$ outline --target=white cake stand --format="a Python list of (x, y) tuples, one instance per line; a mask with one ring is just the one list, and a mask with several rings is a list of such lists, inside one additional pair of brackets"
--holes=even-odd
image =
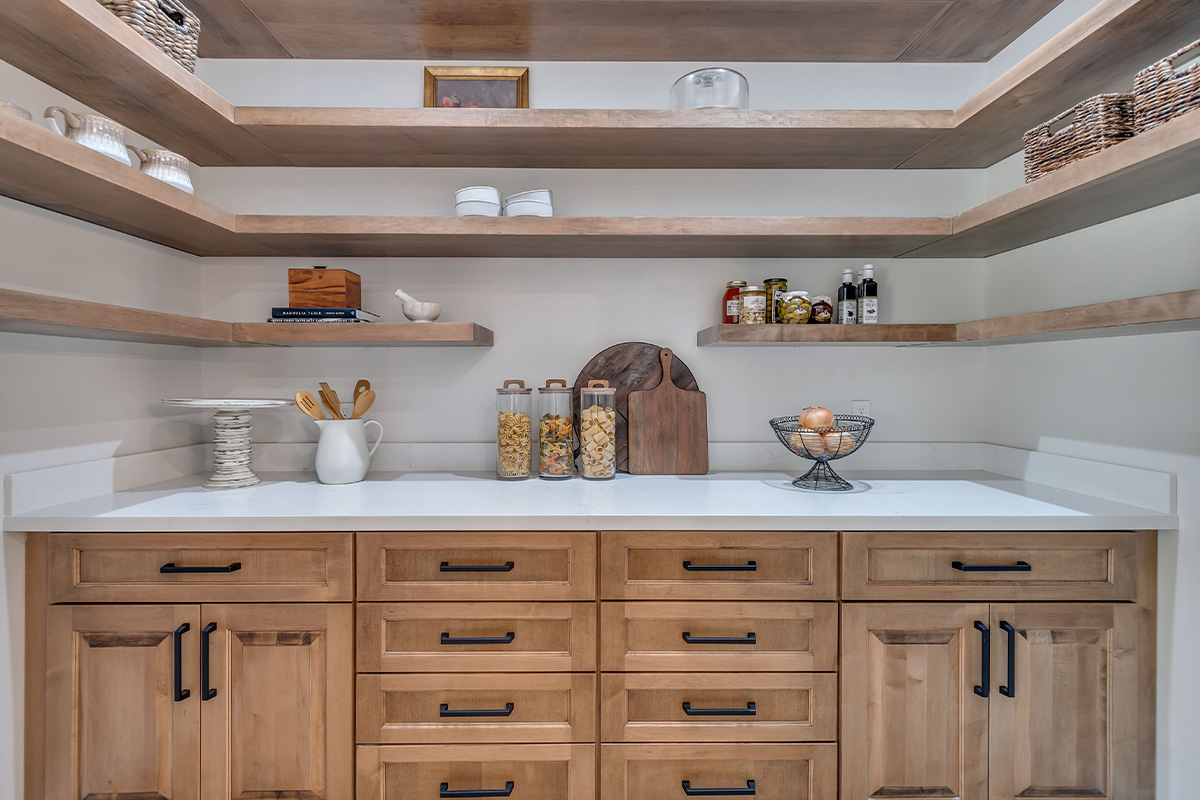
[(260, 480), (251, 469), (252, 453), (252, 410), (283, 407), (293, 404), (291, 400), (281, 399), (235, 399), (193, 398), (189, 399), (163, 399), (163, 403), (168, 406), (197, 409), (214, 409), (214, 469), (204, 488), (214, 489), (243, 488), (259, 484)]

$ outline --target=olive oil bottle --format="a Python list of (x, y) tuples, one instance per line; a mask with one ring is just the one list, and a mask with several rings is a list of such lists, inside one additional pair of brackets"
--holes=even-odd
[(857, 305), (858, 289), (853, 281), (853, 272), (850, 268), (843, 270), (843, 284), (839, 287), (837, 295), (838, 302), (837, 309), (837, 323), (842, 324), (854, 324), (858, 323), (857, 312)]
[(863, 324), (878, 324), (879, 317), (878, 285), (873, 276), (873, 265), (869, 264), (863, 266), (862, 278), (858, 288), (858, 323)]

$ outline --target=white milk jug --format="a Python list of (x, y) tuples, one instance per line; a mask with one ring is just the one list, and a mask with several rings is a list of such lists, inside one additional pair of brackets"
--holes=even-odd
[[(345, 484), (358, 482), (364, 479), (368, 471), (370, 459), (382, 439), (383, 431), (382, 424), (375, 420), (352, 419), (348, 420), (314, 420), (320, 429), (315, 465), (319, 481), (325, 484)], [(370, 423), (380, 428), (375, 442), (368, 449), (365, 430)]]

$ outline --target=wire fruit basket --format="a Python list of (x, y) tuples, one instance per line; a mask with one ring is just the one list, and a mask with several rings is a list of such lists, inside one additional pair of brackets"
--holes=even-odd
[(800, 426), (798, 416), (781, 417), (770, 420), (770, 424), (780, 441), (795, 455), (817, 462), (806, 474), (793, 480), (792, 484), (798, 488), (820, 491), (846, 491), (852, 489), (853, 485), (835, 473), (828, 462), (847, 456), (859, 449), (866, 440), (875, 422), (869, 417), (853, 415), (835, 415), (833, 426), (814, 428)]

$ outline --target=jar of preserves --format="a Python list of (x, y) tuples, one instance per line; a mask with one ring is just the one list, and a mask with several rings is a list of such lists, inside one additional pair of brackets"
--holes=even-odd
[(776, 304), (780, 296), (787, 291), (787, 278), (769, 278), (764, 280), (764, 287), (767, 297), (767, 313), (766, 322), (769, 324), (779, 323), (776, 313)]
[(765, 324), (767, 317), (767, 294), (764, 288), (759, 286), (745, 286), (740, 291), (741, 311), (738, 324)]
[(734, 280), (727, 283), (722, 303), (722, 324), (738, 324), (741, 311), (740, 290), (747, 285), (745, 281)]
[(833, 319), (833, 310), (832, 299), (828, 296), (816, 296), (812, 302), (812, 309), (810, 319), (810, 323), (831, 323)]
[(581, 390), (579, 433), (581, 474), (585, 479), (598, 480), (613, 479), (616, 471), (615, 439), (616, 435), (615, 388), (611, 388), (607, 380), (590, 380)]
[(777, 322), (783, 324), (804, 324), (809, 322), (812, 311), (812, 304), (806, 291), (791, 291), (782, 293), (776, 304)]
[(532, 389), (526, 388), (522, 380), (506, 380), (497, 391), (497, 474), (502, 479), (528, 478), (531, 473), (532, 441), (531, 435)]
[(539, 391), (539, 476), (548, 479), (558, 479), (571, 478), (574, 458), (573, 445), (572, 390), (563, 379), (549, 379)]

